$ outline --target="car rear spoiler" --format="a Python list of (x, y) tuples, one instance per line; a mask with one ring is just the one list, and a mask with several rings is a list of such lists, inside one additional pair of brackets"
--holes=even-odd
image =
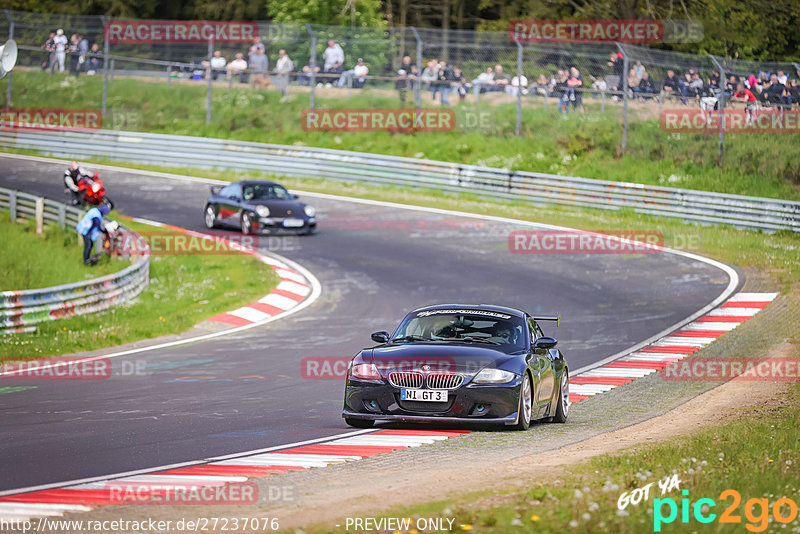
[(560, 326), (560, 321), (561, 317), (560, 314), (556, 316), (533, 316), (533, 319), (537, 321), (555, 321), (557, 324), (557, 326)]
[(221, 185), (211, 185), (210, 187), (211, 193), (215, 195), (219, 194), (219, 191), (224, 187)]

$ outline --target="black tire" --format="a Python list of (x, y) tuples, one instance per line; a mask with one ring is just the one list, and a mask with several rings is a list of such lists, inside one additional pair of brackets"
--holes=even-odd
[(217, 215), (213, 205), (208, 204), (204, 211), (204, 220), (205, 226), (209, 229), (213, 229), (217, 227), (216, 220)]
[(533, 409), (533, 390), (529, 374), (526, 371), (523, 376), (523, 381), (520, 388), (519, 404), (518, 409), (518, 421), (514, 428), (523, 431), (528, 430), (531, 424)]
[(251, 216), (248, 212), (244, 211), (241, 216), (240, 221), (241, 234), (245, 235), (249, 235), (252, 231), (252, 223)]
[(350, 426), (358, 428), (369, 428), (373, 427), (375, 420), (358, 419), (350, 418), (345, 418), (345, 423)]
[(109, 197), (105, 196), (103, 200), (103, 204), (106, 205), (112, 210), (114, 209), (114, 204)]
[(553, 418), (553, 422), (558, 423), (565, 423), (567, 420), (569, 412), (569, 377), (568, 370), (564, 369), (560, 383), (558, 394), (557, 405), (555, 416)]

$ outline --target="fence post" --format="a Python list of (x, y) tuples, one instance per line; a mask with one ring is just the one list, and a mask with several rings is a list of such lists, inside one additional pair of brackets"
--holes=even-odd
[(170, 88), (171, 84), (171, 78), (172, 66), (171, 64), (167, 66), (167, 88)]
[(110, 59), (110, 63), (109, 70), (110, 70), (109, 75), (109, 83), (113, 83), (114, 77), (115, 64), (115, 60), (114, 59)]
[(17, 219), (17, 190), (12, 190), (9, 194), (9, 215), (11, 223), (15, 223)]
[(316, 67), (316, 58), (317, 38), (310, 23), (304, 25), (311, 36), (311, 45), (310, 56), (311, 60), (310, 85), (311, 85), (310, 94), (309, 107), (312, 112), (315, 108)]
[(208, 59), (209, 63), (208, 72), (207, 104), (206, 119), (206, 124), (210, 124), (212, 117), (212, 109), (213, 87), (212, 83), (213, 75), (213, 69), (211, 65), (211, 61), (213, 57), (213, 38), (210, 38), (208, 45)]
[(718, 167), (723, 168), (724, 141), (724, 131), (725, 113), (724, 109), (725, 105), (725, 70), (723, 66), (714, 55), (709, 55), (713, 62), (719, 69), (719, 88), (720, 92), (719, 105), (719, 124), (718, 147)]
[(523, 71), (523, 49), (521, 43), (517, 42), (517, 77), (518, 81), (517, 92), (517, 102), (516, 125), (515, 131), (517, 136), (520, 136), (521, 122), (522, 93), (523, 87), (522, 83)]
[[(13, 76), (13, 72), (8, 72), (7, 77), (7, 86), (6, 105), (7, 109), (12, 107), (12, 90), (13, 84), (12, 80)], [(14, 23), (13, 19), (9, 10), (5, 10), (6, 16), (9, 22), (9, 39), (13, 39), (14, 35)]]
[(66, 209), (64, 203), (58, 203), (58, 223), (63, 230), (66, 226)]
[(107, 101), (109, 77), (109, 53), (110, 55), (109, 33), (107, 29), (106, 17), (102, 16), (100, 18), (104, 28), (104, 45), (103, 78), (102, 101), (102, 115), (104, 120), (105, 120), (107, 108)]
[(623, 74), (621, 84), (624, 92), (623, 95), (623, 133), (621, 150), (624, 154), (627, 144), (628, 122), (628, 101), (629, 99), (627, 83), (627, 78), (629, 66), (629, 59), (620, 43), (615, 43), (621, 54), (623, 54)]
[(35, 203), (35, 219), (36, 233), (41, 235), (43, 231), (44, 219), (44, 197), (37, 197)]
[(414, 86), (414, 97), (416, 108), (421, 108), (421, 76), (423, 69), (422, 60), (423, 42), (416, 28), (412, 26), (411, 29), (416, 41), (416, 57), (418, 71)]

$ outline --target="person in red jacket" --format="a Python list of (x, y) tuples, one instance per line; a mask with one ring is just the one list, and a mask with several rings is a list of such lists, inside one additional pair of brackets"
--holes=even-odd
[(758, 109), (757, 100), (754, 94), (749, 89), (745, 88), (743, 83), (740, 81), (737, 85), (737, 90), (731, 97), (733, 101), (743, 102), (745, 104), (746, 118), (746, 124), (749, 124), (756, 119)]

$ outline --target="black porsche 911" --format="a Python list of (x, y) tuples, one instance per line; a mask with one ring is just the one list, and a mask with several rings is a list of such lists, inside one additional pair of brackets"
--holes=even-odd
[(290, 194), (282, 185), (269, 181), (240, 181), (224, 186), (211, 186), (211, 194), (206, 203), (204, 211), (204, 220), (207, 228), (212, 229), (218, 226), (238, 226), (244, 234), (267, 232), (272, 233), (285, 233), (312, 234), (316, 229), (316, 209), (297, 200), (298, 196)]
[(378, 421), (441, 423), (478, 423), (513, 426), (521, 430), (527, 429), (533, 420), (566, 421), (569, 407), (569, 380), (568, 367), (555, 339), (544, 335), (537, 321), (558, 321), (559, 317), (535, 317), (523, 311), (501, 306), (444, 304), (417, 309), (409, 313), (391, 335), (383, 331), (371, 334), (377, 346), (361, 350), (349, 364), (344, 401), (343, 417), (348, 425), (366, 429)]

